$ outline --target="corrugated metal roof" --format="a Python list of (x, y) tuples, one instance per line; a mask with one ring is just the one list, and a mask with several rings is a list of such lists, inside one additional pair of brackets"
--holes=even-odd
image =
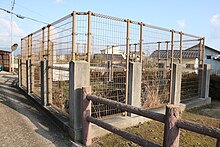
[[(183, 50), (182, 53), (182, 58), (186, 58), (184, 59), (191, 58), (197, 58), (199, 57), (199, 53), (198, 51), (190, 50)], [(167, 58), (167, 54), (168, 54), (168, 58), (171, 58), (171, 50), (168, 51), (168, 52), (165, 50), (160, 50), (160, 58)], [(174, 50), (174, 58), (180, 58), (180, 51), (178, 50)], [(150, 56), (150, 57), (157, 58), (158, 58), (158, 50), (154, 51)]]
[(2, 50), (0, 50), (0, 52), (8, 53), (12, 53), (10, 51)]

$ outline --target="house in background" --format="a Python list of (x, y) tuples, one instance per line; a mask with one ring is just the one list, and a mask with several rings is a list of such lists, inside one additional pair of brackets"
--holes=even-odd
[[(211, 70), (212, 74), (218, 74), (219, 76), (220, 72), (220, 51), (219, 51), (215, 49), (205, 45), (204, 58), (204, 63), (212, 65), (211, 66)], [(191, 47), (186, 50), (190, 51), (199, 51), (199, 44), (196, 45)]]
[(2, 65), (2, 70), (5, 71), (11, 71), (11, 52), (10, 51), (0, 50), (0, 65)]
[(124, 51), (121, 50), (119, 46), (114, 47), (113, 45), (112, 47), (110, 47), (100, 50), (101, 54), (124, 54)]
[[(182, 63), (186, 65), (186, 68), (192, 69), (196, 69), (198, 68), (199, 50), (200, 45), (198, 44), (196, 45), (191, 47), (187, 49), (182, 51)], [(217, 50), (207, 46), (205, 46), (204, 57), (204, 63), (209, 64), (211, 64), (211, 70), (212, 74), (220, 74), (220, 51)], [(159, 63), (163, 63), (167, 66), (169, 66), (170, 62), (171, 54), (171, 50), (160, 50), (160, 52), (157, 51), (159, 50), (155, 50), (150, 56), (150, 57), (159, 59)], [(174, 63), (179, 63), (180, 53), (180, 51), (178, 50), (174, 50)]]

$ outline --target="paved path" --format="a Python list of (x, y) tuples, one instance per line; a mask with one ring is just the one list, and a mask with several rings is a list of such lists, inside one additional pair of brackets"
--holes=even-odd
[(0, 71), (0, 147), (51, 147), (55, 146), (60, 147), (73, 146), (72, 144), (60, 129), (40, 111), (35, 108), (33, 102), (29, 99), (24, 96), (15, 86), (17, 80), (16, 76), (7, 74)]

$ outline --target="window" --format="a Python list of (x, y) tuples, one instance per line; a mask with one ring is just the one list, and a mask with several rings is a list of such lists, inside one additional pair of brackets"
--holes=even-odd
[(211, 59), (211, 56), (209, 55), (207, 55), (207, 59)]

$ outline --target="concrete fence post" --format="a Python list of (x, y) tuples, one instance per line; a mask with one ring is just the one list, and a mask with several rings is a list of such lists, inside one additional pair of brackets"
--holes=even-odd
[(174, 62), (173, 67), (173, 77), (172, 82), (171, 80), (173, 87), (172, 85), (171, 98), (171, 104), (178, 105), (180, 104), (181, 92), (181, 88), (182, 72), (182, 64), (175, 64)]
[(201, 92), (201, 97), (204, 98), (208, 98), (209, 96), (209, 91), (210, 79), (210, 75), (211, 65), (209, 64), (204, 64), (203, 75), (202, 79)]
[(91, 123), (86, 120), (87, 116), (91, 116), (91, 101), (89, 100), (87, 100), (86, 96), (89, 94), (91, 94), (91, 87), (89, 86), (85, 87), (83, 87), (82, 90), (82, 143), (87, 146), (91, 145), (92, 141), (91, 134), (92, 133), (91, 130)]
[(88, 85), (90, 85), (89, 64), (88, 62), (82, 61), (71, 61), (69, 65), (69, 87), (70, 95), (69, 110), (69, 114), (70, 122), (69, 120), (70, 126), (69, 133), (72, 139), (77, 142), (81, 142), (82, 140), (82, 96), (82, 87)]
[(48, 104), (48, 60), (44, 60), (42, 61), (41, 62), (41, 103), (44, 107), (45, 106)]
[(18, 75), (19, 87), (23, 86), (22, 85), (22, 66), (21, 59), (18, 59)]
[(178, 106), (172, 105), (167, 105), (166, 108), (165, 120), (164, 133), (164, 137), (163, 146), (166, 147), (179, 147), (179, 143), (180, 129), (178, 128), (176, 124), (177, 122), (180, 118), (180, 108)]
[[(136, 107), (141, 107), (141, 85), (142, 69), (142, 64), (139, 62), (129, 62), (129, 66), (128, 81), (128, 104)], [(130, 113), (128, 113), (128, 116), (136, 116)]]

